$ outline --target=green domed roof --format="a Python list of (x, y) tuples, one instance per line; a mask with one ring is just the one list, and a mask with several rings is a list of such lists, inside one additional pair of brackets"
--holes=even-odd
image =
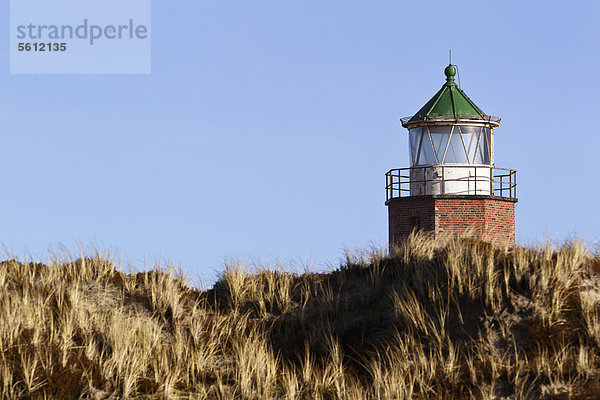
[(458, 87), (454, 80), (456, 73), (456, 69), (453, 65), (448, 65), (444, 72), (447, 78), (446, 82), (438, 92), (413, 116), (409, 119), (403, 119), (403, 125), (428, 121), (453, 120), (465, 119), (474, 120), (482, 120), (489, 121), (495, 119), (487, 115)]

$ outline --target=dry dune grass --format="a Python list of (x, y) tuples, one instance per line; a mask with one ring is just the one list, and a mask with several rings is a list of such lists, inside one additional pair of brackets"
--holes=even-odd
[(0, 264), (0, 397), (38, 399), (116, 398), (276, 399), (594, 399), (600, 390), (600, 259), (578, 242), (535, 248), (496, 248), (473, 240), (459, 239), (436, 243), (422, 235), (416, 235), (389, 256), (377, 250), (348, 255), (345, 265), (328, 274), (293, 274), (280, 270), (249, 271), (239, 265), (229, 265), (211, 290), (199, 291), (189, 287), (179, 273), (158, 269), (144, 273), (123, 273), (110, 261), (97, 255), (67, 262), (54, 261), (47, 265), (9, 261)]

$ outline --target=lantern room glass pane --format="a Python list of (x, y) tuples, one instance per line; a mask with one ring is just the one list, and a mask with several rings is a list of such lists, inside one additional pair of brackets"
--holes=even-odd
[(412, 165), (424, 165), (437, 163), (430, 138), (426, 127), (412, 128), (409, 132), (410, 152)]
[(482, 132), (478, 136), (478, 143), (476, 143), (475, 151), (473, 161), (476, 164), (485, 164), (489, 165), (491, 162), (491, 148), (490, 144), (491, 134), (491, 130), (488, 128), (480, 128)]
[(474, 159), (473, 163), (478, 164), (484, 164), (485, 154), (483, 150), (483, 148), (485, 140), (484, 135), (480, 134), (479, 136), (478, 134), (475, 150)]
[(489, 128), (483, 128), (482, 135), (481, 145), (483, 156), (482, 164), (490, 164), (491, 162), (491, 140), (492, 130)]
[(431, 137), (433, 141), (433, 145), (437, 155), (438, 160), (441, 164), (448, 145), (448, 141), (450, 137), (450, 133), (452, 130), (452, 126), (444, 127), (435, 127), (429, 127), (429, 132), (431, 133)]
[(417, 151), (418, 153), (423, 128), (418, 128), (414, 128), (409, 130), (410, 153), (411, 159), (411, 165), (417, 165)]
[(444, 162), (447, 163), (469, 163), (463, 142), (461, 139), (460, 129), (457, 127), (454, 132), (450, 139), (450, 141)]
[(474, 163), (481, 164), (481, 156), (479, 153), (478, 141), (479, 142), (481, 127), (471, 126), (461, 126), (460, 129), (468, 160), (468, 163)]
[(421, 146), (421, 151), (419, 156), (418, 165), (423, 165), (434, 164), (438, 163), (433, 148), (431, 140), (426, 128), (423, 131), (423, 138)]

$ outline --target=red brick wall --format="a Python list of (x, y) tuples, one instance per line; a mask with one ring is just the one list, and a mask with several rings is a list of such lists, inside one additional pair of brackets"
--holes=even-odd
[(515, 240), (515, 205), (513, 201), (485, 196), (445, 196), (441, 197), (429, 196), (416, 196), (410, 197), (393, 199), (388, 202), (389, 230), (389, 239), (390, 245), (400, 243), (412, 230), (417, 217), (422, 230), (434, 232), (436, 237), (442, 237), (446, 235), (459, 235), (470, 232), (483, 240), (497, 245), (514, 244)]
[(411, 218), (421, 218), (421, 229), (425, 231), (435, 231), (435, 199), (431, 196), (416, 196), (414, 197), (407, 197), (394, 199), (388, 202), (389, 239), (390, 244), (397, 244), (410, 234), (413, 229)]

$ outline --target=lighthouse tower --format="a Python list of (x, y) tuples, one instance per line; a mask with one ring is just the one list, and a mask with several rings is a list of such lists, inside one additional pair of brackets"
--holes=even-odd
[(415, 229), (433, 233), (436, 238), (461, 235), (467, 233), (496, 245), (513, 245), (515, 240), (516, 170), (496, 168), (494, 162), (494, 129), (500, 125), (500, 118), (486, 115), (461, 89), (455, 82), (456, 68), (450, 65), (445, 68), (446, 82), (442, 87), (415, 115), (401, 119), (403, 127), (408, 129), (411, 168), (392, 169), (386, 175), (386, 186), (389, 221), (389, 237), (390, 247), (399, 244)]

